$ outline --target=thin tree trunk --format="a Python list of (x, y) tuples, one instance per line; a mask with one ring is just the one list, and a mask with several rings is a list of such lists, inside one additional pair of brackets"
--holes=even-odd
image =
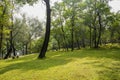
[(61, 41), (57, 40), (58, 46), (59, 51), (60, 49), (60, 42)]
[(97, 5), (95, 0), (95, 6), (94, 4), (95, 9), (95, 13), (94, 17), (95, 15), (93, 23), (94, 29), (94, 39), (93, 37), (94, 41), (94, 48), (97, 48), (97, 29), (96, 25), (97, 15)]
[(25, 46), (25, 53), (27, 56), (28, 52), (28, 43), (26, 43)]
[(90, 48), (92, 48), (92, 30), (91, 26), (89, 26), (90, 32)]
[[(1, 25), (0, 34), (0, 54), (2, 54), (2, 49), (3, 37), (3, 25)], [(5, 0), (4, 3), (5, 1), (5, 6), (3, 10), (3, 12), (1, 18), (4, 18), (4, 16), (6, 12), (7, 6)]]
[(3, 36), (3, 25), (1, 26), (0, 37), (0, 54), (2, 54), (2, 48)]
[[(10, 32), (10, 39), (9, 43), (10, 41), (10, 46), (8, 51), (4, 58), (5, 59), (7, 59), (13, 50), (15, 49), (13, 43), (12, 30)], [(14, 54), (15, 57), (15, 53), (14, 52), (16, 51), (13, 52)]]
[[(13, 22), (13, 8), (11, 11), (12, 16), (11, 14), (11, 18), (12, 22), (11, 28), (10, 35), (10, 42), (9, 40), (10, 44), (10, 47), (6, 55), (5, 55), (4, 59), (7, 59), (10, 55), (12, 51), (13, 53), (13, 57), (12, 55), (13, 58), (13, 60), (16, 55), (15, 50), (16, 50), (14, 46), (13, 39), (13, 30), (12, 30), (14, 25)], [(12, 0), (12, 4), (14, 7), (14, 1)]]
[(98, 48), (100, 43), (101, 38), (102, 26), (101, 21), (101, 17), (99, 13), (98, 11), (98, 16), (99, 22), (98, 20), (99, 24), (99, 28), (100, 26), (99, 31), (98, 39), (96, 47)]
[(2, 53), (2, 60), (4, 58), (3, 54), (3, 50)]
[(13, 54), (12, 58), (13, 60), (16, 56), (14, 45), (13, 43), (12, 45), (12, 53), (13, 51), (12, 55)]
[(7, 59), (10, 55), (10, 54), (12, 51), (12, 45), (10, 45), (10, 47), (7, 53), (4, 58), (5, 59)]
[(79, 50), (80, 48), (80, 44), (78, 39), (77, 38), (77, 44)]
[(61, 27), (63, 38), (64, 39), (63, 43), (67, 51), (68, 51), (68, 48), (65, 35), (65, 32), (63, 28), (63, 25), (61, 17), (61, 12), (60, 15), (60, 21)]
[(22, 55), (25, 55), (25, 51), (24, 44), (21, 46), (23, 47), (22, 50)]
[(75, 50), (74, 49), (74, 16), (75, 18), (74, 14), (75, 13), (73, 13), (71, 21), (72, 25), (71, 34), (71, 51)]
[(82, 47), (85, 48), (86, 47), (85, 43), (85, 39), (83, 35), (82, 40)]
[(73, 27), (72, 25), (71, 36), (71, 51), (75, 50), (74, 49), (74, 38), (73, 34), (74, 30), (73, 32)]
[(72, 6), (73, 6), (72, 11), (71, 24), (71, 51), (75, 50), (74, 49), (74, 32), (75, 20), (75, 5), (73, 1)]
[(94, 48), (97, 48), (97, 39), (96, 41), (97, 35), (97, 30), (95, 25), (94, 30)]
[(63, 43), (67, 51), (68, 51), (68, 46), (67, 46), (65, 34), (64, 35), (65, 32), (63, 28), (63, 24), (61, 28), (63, 34), (61, 35), (63, 35), (63, 39), (64, 39)]
[(47, 15), (46, 28), (46, 30), (44, 42), (40, 53), (38, 57), (39, 58), (44, 58), (47, 50), (49, 40), (50, 34), (51, 20), (51, 15), (50, 2), (49, 0), (44, 0), (45, 4), (46, 2)]

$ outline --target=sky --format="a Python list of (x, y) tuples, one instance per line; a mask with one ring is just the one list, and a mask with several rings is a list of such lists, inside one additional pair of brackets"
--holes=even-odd
[(114, 0), (109, 3), (109, 4), (112, 8), (111, 12), (112, 10), (112, 12), (116, 12), (120, 10), (120, 0)]
[[(46, 16), (45, 12), (46, 13), (45, 3), (40, 1), (41, 2), (37, 2), (39, 3), (32, 5), (34, 6), (29, 6), (28, 4), (24, 6), (24, 7), (20, 9), (20, 13), (23, 13), (21, 14), (25, 13), (27, 16), (32, 17), (38, 18), (40, 21), (44, 21), (45, 19), (45, 14)], [(116, 11), (120, 10), (120, 0), (114, 0), (110, 2), (109, 1), (109, 5), (110, 5), (112, 9), (110, 10), (113, 12), (118, 12)], [(53, 5), (53, 3), (57, 1), (58, 2), (62, 1), (60, 0), (51, 0), (51, 5)]]

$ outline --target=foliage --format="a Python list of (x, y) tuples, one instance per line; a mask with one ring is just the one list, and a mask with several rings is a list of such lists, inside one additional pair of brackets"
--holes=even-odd
[(44, 38), (42, 37), (36, 40), (32, 41), (32, 50), (31, 48), (32, 52), (37, 53), (41, 50), (43, 43)]
[(11, 19), (10, 21), (11, 15), (11, 9), (13, 8), (10, 1), (8, 0), (2, 0), (4, 1), (0, 1), (0, 55), (1, 57), (3, 53), (6, 47), (5, 48), (6, 40), (7, 39), (9, 38), (8, 35), (10, 31), (10, 29), (9, 29), (11, 25)]
[[(44, 35), (42, 35), (43, 31), (42, 24), (38, 19), (32, 18), (34, 19), (28, 18), (26, 18), (24, 14), (23, 16), (23, 19), (16, 19), (14, 23), (13, 33), (14, 37), (13, 37), (16, 49), (18, 50), (22, 50), (26, 48), (24, 48), (27, 44), (27, 46), (30, 52), (31, 50), (31, 53), (33, 49), (30, 49), (34, 47), (31, 45), (35, 45), (37, 46), (35, 47), (39, 47), (36, 45), (38, 45), (40, 44), (34, 43), (34, 39), (36, 42), (36, 39)], [(37, 51), (39, 50), (37, 49), (36, 49)]]

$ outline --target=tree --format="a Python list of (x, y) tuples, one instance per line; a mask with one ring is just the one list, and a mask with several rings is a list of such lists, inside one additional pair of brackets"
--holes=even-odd
[[(10, 40), (9, 38), (10, 45), (9, 50), (7, 52), (6, 56), (3, 58), (5, 59), (9, 58), (8, 57), (11, 53), (13, 50), (14, 56), (16, 55), (15, 52), (16, 48), (15, 50), (15, 44), (13, 43), (15, 43), (13, 39), (14, 37), (13, 33), (14, 31), (13, 27), (14, 29), (13, 25), (14, 26), (13, 20), (14, 22), (13, 17), (13, 12), (16, 6), (13, 5), (19, 5), (19, 7), (27, 3), (29, 3), (31, 5), (39, 0), (33, 0), (35, 1), (31, 0), (27, 1), (29, 0), (25, 1), (27, 0), (13, 0), (15, 1), (11, 0), (11, 2), (10, 2), (12, 5), (13, 6), (10, 11), (12, 12), (10, 12), (11, 14), (11, 20), (12, 22), (10, 30)], [(30, 38), (34, 35), (29, 34), (29, 39), (32, 39)], [(26, 45), (26, 50), (27, 48), (28, 42)], [(26, 52), (27, 54), (27, 49)]]
[(44, 58), (47, 50), (49, 40), (50, 34), (51, 20), (51, 15), (50, 2), (49, 0), (44, 0), (44, 1), (46, 4), (47, 17), (46, 20), (46, 29), (44, 42), (40, 53), (38, 57), (39, 58)]
[[(11, 3), (7, 0), (3, 0), (1, 1), (0, 2), (0, 54), (2, 54), (3, 46), (3, 40), (5, 39), (5, 35), (9, 32), (6, 30), (10, 30), (7, 28), (9, 27), (11, 22), (10, 19), (10, 13), (9, 15), (11, 7)], [(6, 34), (6, 32), (7, 32), (7, 33)]]
[[(58, 33), (61, 34), (61, 39), (62, 37), (63, 41), (59, 43), (62, 43), (64, 48), (66, 48), (66, 51), (68, 51), (68, 48), (66, 35), (64, 21), (65, 23), (66, 19), (64, 15), (65, 10), (65, 6), (64, 2), (57, 3), (57, 1), (54, 6), (52, 8), (52, 16), (54, 19), (52, 22), (52, 24), (53, 28), (60, 27), (59, 30), (63, 33)], [(57, 36), (55, 33), (52, 35), (56, 35)], [(54, 37), (56, 40), (55, 36)], [(57, 41), (58, 43), (58, 38)], [(58, 32), (58, 31), (57, 30), (57, 32)]]
[[(15, 50), (16, 51), (13, 40), (13, 29), (14, 25), (13, 20), (13, 13), (14, 9), (12, 7), (10, 11), (11, 11), (11, 21), (10, 34), (9, 33), (10, 37), (9, 42), (10, 42), (10, 46), (8, 50), (6, 55), (5, 55), (4, 59), (7, 59), (10, 55), (10, 54), (12, 51), (14, 56), (11, 57), (13, 57), (13, 60), (15, 55), (16, 56)], [(14, 2), (15, 1), (11, 0), (11, 2), (10, 2), (14, 8)]]
[[(96, 1), (92, 0), (88, 0), (90, 1), (86, 0), (87, 6), (86, 10), (87, 10), (85, 14), (88, 16), (85, 16), (89, 18), (85, 18), (85, 20), (90, 29), (90, 45), (92, 45), (92, 42), (93, 40), (94, 48), (98, 48), (100, 43), (101, 43), (101, 38), (103, 30), (104, 31), (108, 24), (107, 17), (109, 16), (110, 12), (110, 8), (108, 4), (109, 0), (94, 0)], [(91, 21), (88, 21), (89, 20)]]

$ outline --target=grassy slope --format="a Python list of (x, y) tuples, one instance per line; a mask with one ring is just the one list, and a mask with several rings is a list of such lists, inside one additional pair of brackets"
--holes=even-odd
[(40, 60), (36, 59), (37, 55), (36, 54), (32, 55), (30, 55), (13, 60), (9, 59), (11, 60), (0, 61), (0, 80), (120, 80), (120, 50), (116, 49), (102, 50), (82, 49), (82, 50), (71, 52), (48, 52), (47, 54), (47, 58), (43, 60)]

